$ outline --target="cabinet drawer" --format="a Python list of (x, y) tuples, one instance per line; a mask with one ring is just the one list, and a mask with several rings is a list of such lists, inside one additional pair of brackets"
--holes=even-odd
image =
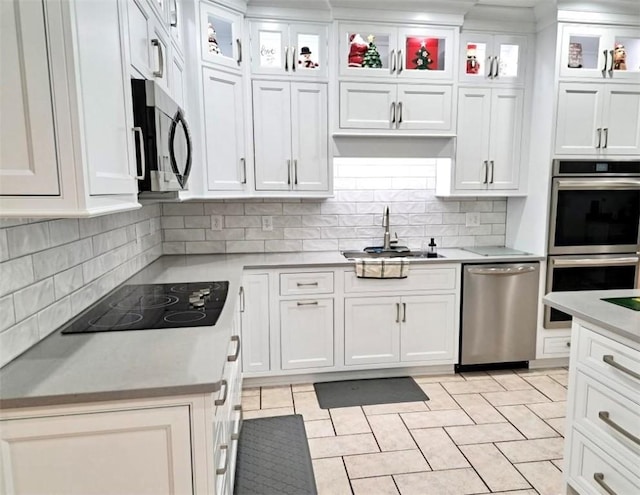
[(584, 326), (579, 329), (578, 356), (577, 363), (579, 367), (584, 366), (605, 375), (616, 382), (635, 389), (640, 385), (640, 349), (627, 346), (614, 341), (607, 337), (602, 336), (590, 330)]
[(570, 336), (562, 336), (560, 337), (545, 337), (543, 343), (543, 350), (544, 354), (554, 354), (559, 355), (568, 356), (570, 348), (571, 338)]
[[(635, 452), (636, 456), (640, 456), (640, 404), (621, 395), (608, 386), (577, 370), (576, 376), (574, 421), (592, 431), (596, 432), (605, 439), (614, 443), (617, 451), (625, 447)], [(640, 466), (640, 457), (633, 463)], [(637, 393), (635, 399), (639, 399)]]
[(356, 277), (354, 272), (345, 273), (345, 285), (344, 290), (346, 293), (363, 292), (418, 291), (439, 290), (455, 290), (457, 283), (458, 277), (456, 268), (451, 267), (445, 268), (411, 269), (407, 278), (403, 279), (365, 279)]
[(288, 273), (280, 274), (280, 295), (285, 296), (292, 296), (310, 294), (326, 294), (333, 293), (334, 289), (334, 276), (332, 272), (309, 272), (305, 273)]
[[(603, 483), (611, 489), (610, 493), (615, 493), (620, 495), (640, 493), (640, 479), (631, 471), (623, 466), (612, 457), (589, 440), (579, 432), (575, 430), (573, 432), (569, 459), (566, 460), (568, 472), (569, 482), (579, 493), (584, 494), (600, 495), (607, 492), (603, 488)], [(600, 478), (598, 482), (595, 477)]]

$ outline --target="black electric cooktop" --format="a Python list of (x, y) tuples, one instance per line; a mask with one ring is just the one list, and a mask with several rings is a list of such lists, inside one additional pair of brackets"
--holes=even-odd
[(116, 290), (78, 316), (62, 330), (62, 334), (105, 332), (110, 331), (143, 330), (201, 326), (211, 326), (216, 323), (223, 308), (227, 295), (229, 282), (201, 282), (191, 283), (126, 285)]

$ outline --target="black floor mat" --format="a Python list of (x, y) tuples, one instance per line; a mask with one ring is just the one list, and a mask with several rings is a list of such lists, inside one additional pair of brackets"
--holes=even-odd
[(302, 415), (282, 416), (244, 420), (242, 427), (238, 448), (234, 495), (317, 495), (314, 474)]
[(421, 401), (427, 401), (428, 397), (415, 381), (410, 377), (401, 377), (397, 378), (391, 378), (356, 380), (329, 382), (313, 383), (320, 407), (324, 409), (367, 405)]

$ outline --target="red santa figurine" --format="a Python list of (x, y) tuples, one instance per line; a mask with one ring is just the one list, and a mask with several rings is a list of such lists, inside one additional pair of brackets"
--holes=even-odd
[(364, 56), (368, 49), (368, 43), (364, 40), (360, 34), (351, 34), (349, 38), (350, 42), (350, 47), (348, 59), (348, 67), (362, 67)]

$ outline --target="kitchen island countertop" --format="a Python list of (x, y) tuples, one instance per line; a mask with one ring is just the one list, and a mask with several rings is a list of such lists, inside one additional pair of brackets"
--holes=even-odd
[[(202, 327), (63, 335), (57, 330), (0, 370), (0, 409), (99, 401), (216, 392), (220, 387), (220, 379), (226, 359), (243, 269), (262, 268), (280, 268), (347, 267), (353, 263), (337, 252), (279, 253), (163, 256), (129, 279), (126, 284), (191, 282), (200, 281), (229, 281), (228, 299), (218, 321), (214, 327)], [(509, 256), (484, 256), (458, 249), (440, 249), (443, 258), (431, 259), (423, 258), (411, 259), (412, 264), (519, 262), (545, 259), (535, 255)]]

